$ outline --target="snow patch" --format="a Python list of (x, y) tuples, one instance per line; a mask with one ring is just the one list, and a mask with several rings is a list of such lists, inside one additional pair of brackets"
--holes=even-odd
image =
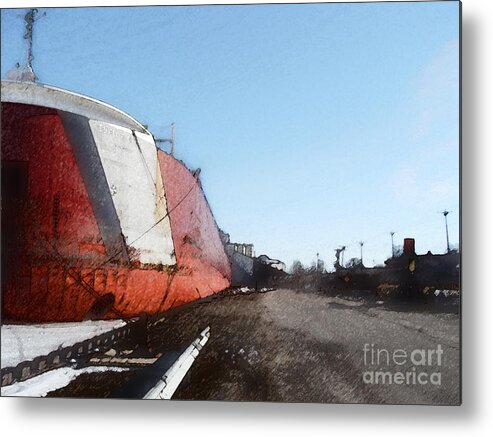
[(65, 387), (72, 381), (82, 374), (86, 373), (107, 372), (109, 371), (118, 372), (128, 371), (128, 368), (99, 366), (93, 366), (80, 369), (75, 369), (68, 367), (52, 370), (35, 377), (22, 382), (18, 382), (1, 388), (1, 396), (41, 397), (45, 397), (49, 392)]
[(124, 326), (126, 322), (122, 320), (107, 320), (105, 321), (90, 321), (66, 323), (28, 325), (2, 325), (1, 330), (1, 368), (17, 366), (20, 362), (33, 359), (39, 356), (46, 355), (51, 352), (63, 347), (71, 346), (76, 343), (102, 334), (117, 328)]
[(437, 297), (441, 295), (445, 297), (458, 297), (459, 293), (459, 291), (457, 290), (452, 290), (442, 289), (444, 290), (436, 289), (434, 293)]

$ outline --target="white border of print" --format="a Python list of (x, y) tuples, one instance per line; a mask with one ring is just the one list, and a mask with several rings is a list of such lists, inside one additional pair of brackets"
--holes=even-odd
[[(493, 298), (490, 276), (493, 239), (491, 189), (493, 185), (493, 142), (491, 125), (493, 94), (493, 58), (490, 53), (493, 42), (493, 2), (489, 0), (463, 0), (463, 202), (463, 356), (463, 405), (459, 407), (446, 407), (286, 404), (206, 402), (157, 402), (49, 399), (0, 399), (0, 424), (4, 436), (57, 434), (75, 437), (102, 435), (154, 435), (245, 436), (270, 435), (287, 437), (325, 435), (406, 436), (445, 435), (449, 436), (486, 435), (493, 429), (491, 409), (493, 389), (493, 348), (491, 343)], [(46, 1), (40, 0), (2, 0), (2, 7), (135, 5), (168, 4), (208, 4), (202, 0), (165, 2), (161, 1), (107, 0)], [(235, 3), (233, 1), (216, 0), (212, 3)], [(246, 0), (240, 3), (255, 3)]]

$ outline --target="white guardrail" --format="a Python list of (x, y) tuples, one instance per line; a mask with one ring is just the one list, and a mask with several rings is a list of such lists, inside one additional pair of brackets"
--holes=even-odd
[(210, 327), (207, 327), (201, 332), (199, 337), (193, 341), (193, 342), (166, 372), (156, 385), (147, 392), (143, 399), (171, 399), (174, 393), (190, 368), (201, 350), (208, 340), (210, 336)]

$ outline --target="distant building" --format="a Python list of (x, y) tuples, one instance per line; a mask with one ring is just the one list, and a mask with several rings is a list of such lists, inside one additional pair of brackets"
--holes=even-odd
[(232, 243), (230, 240), (230, 235), (221, 230), (220, 231), (220, 236), (223, 243), (225, 247), (227, 252), (230, 254), (234, 252), (244, 255), (250, 258), (254, 258), (255, 256), (254, 245), (245, 243)]
[(449, 288), (454, 289), (459, 286), (460, 278), (460, 252), (453, 250), (443, 254), (434, 254), (429, 251), (425, 254), (419, 255), (415, 253), (415, 241), (412, 237), (404, 239), (403, 252), (400, 256), (394, 257), (385, 261), (385, 269), (393, 271), (406, 272), (414, 277), (413, 282), (417, 287), (434, 286), (441, 289), (445, 289)]
[(441, 271), (442, 270), (459, 270), (460, 266), (460, 255), (458, 251), (452, 250), (443, 254), (434, 254), (429, 251), (425, 254), (420, 255), (416, 254), (415, 247), (415, 238), (405, 238), (404, 241), (402, 254), (388, 259), (384, 262), (387, 267), (400, 268), (398, 267), (407, 266), (412, 271), (418, 265), (422, 268), (430, 268)]
[(235, 243), (230, 243), (233, 247), (234, 252), (240, 253), (251, 258), (255, 257), (254, 245), (253, 244)]
[(225, 248), (226, 252), (230, 259), (232, 268), (232, 286), (238, 286), (263, 287), (270, 286), (281, 277), (286, 275), (286, 267), (284, 263), (278, 260), (272, 259), (265, 255), (255, 257), (254, 245), (245, 243), (232, 243), (230, 240), (230, 235), (220, 230), (220, 236)]

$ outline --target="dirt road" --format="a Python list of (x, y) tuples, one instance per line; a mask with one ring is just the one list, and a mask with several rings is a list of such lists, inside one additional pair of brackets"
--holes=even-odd
[[(209, 302), (192, 304), (182, 311), (169, 314), (151, 330), (150, 343), (154, 353), (178, 352), (192, 341), (204, 327), (211, 326), (211, 337), (173, 397), (179, 399), (356, 403), (428, 404), (456, 404), (460, 402), (459, 379), (459, 319), (457, 306), (447, 311), (430, 311), (426, 305), (412, 311), (404, 311), (365, 302), (326, 296), (321, 294), (288, 290), (277, 290), (266, 293), (223, 297)], [(56, 394), (67, 396), (104, 396), (132, 377), (131, 373), (112, 377), (86, 375)], [(370, 382), (374, 371), (385, 373), (380, 380)], [(404, 383), (397, 373), (410, 374)], [(414, 363), (410, 358), (414, 350), (418, 350)], [(98, 393), (99, 384), (105, 391)], [(407, 356), (405, 364), (403, 354)]]
[[(391, 310), (348, 300), (292, 290), (276, 290), (269, 293), (227, 297), (209, 304), (200, 304), (188, 311), (171, 318), (155, 330), (155, 343), (179, 344), (208, 325), (212, 328), (210, 340), (192, 368), (189, 377), (175, 393), (174, 399), (198, 399), (276, 401), (453, 404), (459, 403), (459, 316), (453, 313), (407, 312)], [(394, 363), (392, 353), (399, 348), (409, 354), (416, 349), (435, 350), (439, 344), (443, 351), (441, 365), (418, 366), (416, 374), (424, 370), (429, 375), (437, 371), (441, 374), (440, 385), (414, 383), (406, 384), (370, 384), (363, 381), (364, 371), (381, 370), (396, 372), (413, 370), (412, 361), (400, 366)], [(371, 365), (371, 355), (368, 349), (365, 366), (364, 344), (372, 345), (375, 351), (374, 365)], [(385, 351), (381, 351), (379, 365), (376, 365), (376, 348), (387, 350), (390, 355), (388, 366)]]

